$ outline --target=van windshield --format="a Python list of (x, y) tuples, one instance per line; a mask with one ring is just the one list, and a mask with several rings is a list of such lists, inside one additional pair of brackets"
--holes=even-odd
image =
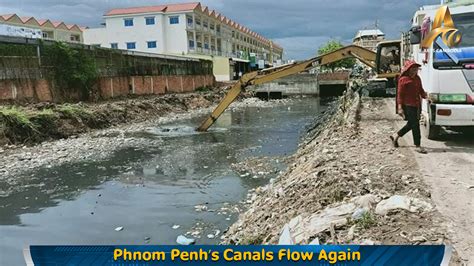
[[(474, 12), (469, 12), (471, 13), (456, 14), (452, 16), (454, 23), (456, 27), (462, 35), (462, 39), (459, 45), (451, 49), (450, 53), (459, 59), (459, 63), (470, 63), (474, 62)], [(434, 44), (434, 62), (435, 66), (450, 66), (455, 65), (450, 56), (445, 52), (436, 44)]]

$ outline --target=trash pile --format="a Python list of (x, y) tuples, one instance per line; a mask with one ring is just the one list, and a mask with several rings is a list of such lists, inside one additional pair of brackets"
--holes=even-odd
[(339, 110), (324, 127), (317, 136), (300, 148), (288, 170), (267, 185), (256, 189), (248, 197), (253, 199), (248, 210), (239, 216), (239, 220), (224, 233), (223, 244), (347, 244), (351, 243), (372, 244), (430, 243), (437, 244), (446, 243), (446, 229), (439, 214), (432, 204), (429, 191), (422, 180), (409, 149), (396, 149), (391, 146), (388, 137), (395, 129), (390, 120), (384, 117), (385, 105), (382, 99), (359, 98), (358, 94), (348, 90), (348, 94), (340, 102)]

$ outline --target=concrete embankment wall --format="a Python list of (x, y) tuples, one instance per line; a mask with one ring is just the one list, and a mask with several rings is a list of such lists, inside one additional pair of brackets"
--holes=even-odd
[(63, 102), (94, 101), (130, 95), (146, 95), (191, 92), (199, 88), (213, 86), (215, 81), (212, 71), (212, 61), (196, 59), (139, 53), (109, 49), (97, 48), (89, 46), (65, 44), (27, 39), (15, 39), (1, 37), (0, 42), (0, 102)]
[(348, 86), (350, 72), (335, 72), (333, 73), (321, 73), (317, 74), (305, 73), (297, 74), (279, 79), (272, 82), (255, 86), (254, 90), (256, 91), (258, 97), (267, 99), (280, 98), (287, 96), (300, 95), (312, 95), (325, 97), (326, 96), (341, 96)]
[(254, 90), (258, 93), (269, 93), (267, 94), (275, 93), (279, 93), (283, 96), (300, 95), (319, 95), (319, 91), (317, 77), (315, 74), (302, 73), (304, 74), (298, 74), (278, 79), (272, 82), (255, 86)]

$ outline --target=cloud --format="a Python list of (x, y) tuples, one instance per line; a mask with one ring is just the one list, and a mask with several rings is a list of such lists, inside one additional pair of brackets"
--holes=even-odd
[[(329, 39), (337, 39), (343, 42), (350, 42), (357, 30), (365, 28), (374, 28), (376, 20), (380, 29), (385, 32), (389, 39), (399, 38), (400, 32), (408, 30), (413, 13), (422, 5), (440, 3), (436, 0), (419, 0), (409, 1), (387, 0), (372, 1), (366, 0), (298, 0), (286, 1), (264, 0), (235, 0), (231, 1), (219, 0), (203, 0), (201, 3), (217, 10), (226, 16), (277, 42), (284, 48), (287, 58), (302, 59), (313, 56), (318, 47)], [(0, 9), (2, 13), (16, 13), (22, 16), (34, 16), (40, 18), (46, 18), (93, 27), (98, 27), (102, 21), (102, 15), (108, 10), (118, 7), (153, 5), (165, 3), (157, 0), (66, 0), (1, 0)], [(166, 3), (186, 2), (194, 0), (182, 0), (180, 1), (167, 1)]]

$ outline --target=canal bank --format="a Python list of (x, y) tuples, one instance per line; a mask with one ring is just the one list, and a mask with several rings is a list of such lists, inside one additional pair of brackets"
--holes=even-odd
[[(21, 249), (27, 244), (174, 244), (180, 234), (196, 240), (197, 244), (213, 244), (219, 242), (222, 232), (235, 221), (240, 211), (244, 210), (248, 191), (266, 184), (286, 167), (286, 158), (297, 150), (299, 142), (322, 112), (327, 112), (328, 102), (317, 98), (305, 98), (266, 102), (250, 98), (233, 104), (208, 133), (198, 133), (193, 130), (210, 110), (204, 109), (146, 121), (80, 135), (76, 137), (8, 151), (1, 161), (1, 169), (7, 169), (9, 173), (3, 174), (0, 183), (1, 196), (0, 221), (1, 248), (5, 251), (1, 264), (14, 265), (22, 263)], [(257, 166), (259, 171), (250, 171)]]
[(258, 188), (248, 195), (249, 203), (248, 210), (240, 215), (238, 221), (232, 225), (223, 237), (223, 243), (229, 244), (376, 244), (451, 244), (445, 223), (432, 201), (429, 187), (424, 182), (410, 149), (404, 148), (396, 149), (392, 147), (388, 137), (396, 128), (393, 122), (393, 115), (386, 108), (383, 99), (363, 98), (349, 90), (341, 102), (338, 112), (320, 129), (318, 134), (311, 137), (302, 145), (289, 162), (289, 168), (268, 184)]
[[(0, 145), (5, 144), (13, 144), (11, 148), (15, 148), (15, 145), (31, 145), (45, 141), (66, 138), (94, 130), (107, 128), (126, 123), (138, 122), (188, 112), (193, 112), (199, 109), (208, 108), (217, 103), (225, 94), (226, 86), (207, 88), (190, 93), (178, 93), (163, 95), (131, 96), (97, 102), (69, 103), (58, 104), (54, 103), (39, 103), (22, 106), (14, 105), (0, 107)], [(247, 98), (250, 94), (243, 94), (240, 99)]]

